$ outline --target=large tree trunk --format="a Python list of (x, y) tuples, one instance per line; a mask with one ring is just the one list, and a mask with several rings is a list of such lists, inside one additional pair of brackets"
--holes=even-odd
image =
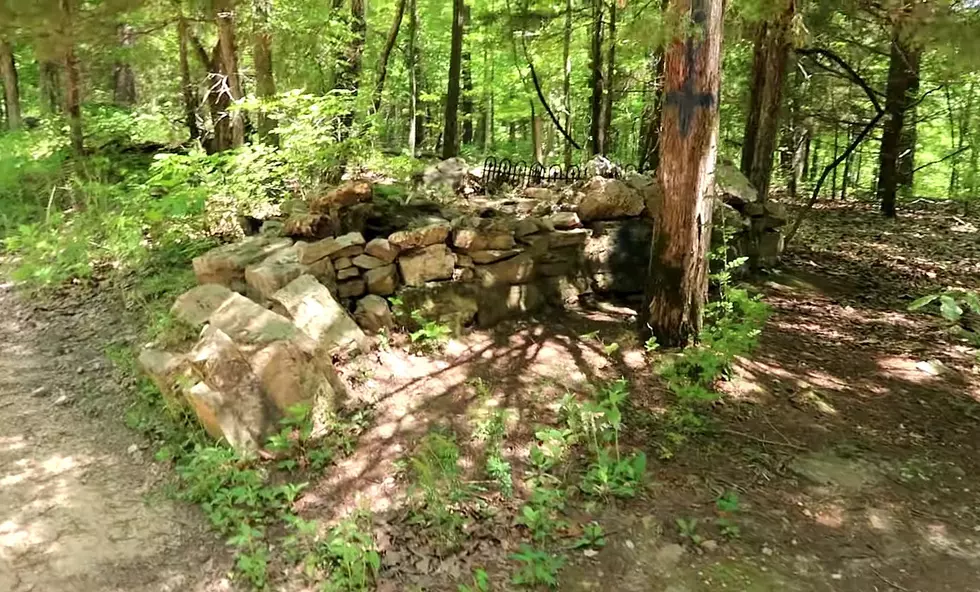
[(642, 116), (639, 151), (638, 170), (644, 171), (648, 170), (652, 171), (658, 169), (660, 157), (659, 153), (660, 139), (659, 140), (662, 118), (663, 96), (664, 54), (663, 49), (659, 49), (654, 52), (650, 60), (651, 79), (646, 92), (646, 102)]
[(906, 119), (906, 115), (914, 99), (910, 92), (917, 77), (917, 71), (918, 55), (921, 50), (912, 43), (906, 26), (900, 21), (895, 27), (891, 48), (891, 54), (885, 105), (886, 116), (880, 149), (877, 194), (883, 214), (888, 217), (896, 217), (896, 196), (900, 181), (899, 167), (902, 151), (902, 140)]
[[(136, 79), (134, 71), (128, 59), (128, 55), (125, 55), (125, 59), (120, 59), (114, 64), (113, 71), (114, 102), (117, 106), (129, 108), (133, 106), (137, 100)], [(135, 33), (132, 27), (124, 24), (118, 27), (119, 42), (121, 51), (125, 54), (130, 52), (135, 42)]]
[[(474, 135), (473, 114), (474, 109), (473, 98), (473, 86), (471, 66), (471, 54), (464, 39), (461, 70), (462, 82), (461, 108), (462, 114), (462, 136), (461, 140), (463, 145), (467, 145), (472, 144)], [(464, 28), (469, 27), (470, 17), (470, 6), (464, 6)]]
[(201, 138), (200, 130), (197, 124), (197, 109), (198, 101), (195, 88), (191, 78), (188, 52), (189, 48), (188, 23), (181, 10), (178, 14), (177, 26), (178, 38), (180, 79), (185, 119), (185, 123), (188, 129), (190, 140)]
[(603, 100), (604, 92), (604, 80), (602, 56), (603, 24), (603, 0), (592, 0), (593, 8), (592, 27), (591, 64), (591, 87), (592, 91), (591, 100), (591, 140), (590, 147), (593, 155), (603, 154), (605, 150), (604, 126), (602, 124)]
[(50, 59), (42, 59), (39, 64), (39, 81), (40, 105), (42, 113), (51, 114), (59, 112), (63, 107), (64, 103), (61, 79), (61, 73), (62, 69), (57, 62)]
[(789, 30), (795, 10), (796, 0), (782, 0), (785, 7), (776, 19), (761, 23), (755, 41), (750, 101), (745, 129), (741, 163), (741, 170), (758, 191), (761, 200), (767, 200), (772, 172), (774, 155), (779, 129), (779, 117), (781, 109), (786, 69), (790, 47)]
[(353, 36), (342, 61), (340, 76), (338, 82), (338, 87), (350, 92), (350, 107), (343, 119), (343, 130), (342, 137), (346, 137), (353, 125), (355, 113), (355, 105), (359, 90), (366, 30), (365, 0), (351, 0), (351, 30)]
[(15, 130), (21, 128), (21, 115), (18, 78), (12, 46), (8, 40), (0, 38), (0, 77), (2, 81), (4, 92), (3, 100), (7, 121), (8, 130)]
[(603, 154), (610, 152), (612, 136), (611, 132), (613, 119), (616, 57), (617, 29), (617, 0), (613, 0), (610, 4), (608, 29), (609, 35), (605, 83), (606, 90), (604, 98), (601, 137), (603, 141)]
[(681, 15), (689, 15), (694, 27), (682, 27), (666, 50), (665, 77), (666, 95), (661, 134), (661, 159), (658, 176), (664, 193), (660, 215), (655, 217), (648, 290), (648, 328), (663, 346), (681, 346), (696, 340), (701, 330), (708, 285), (708, 259), (712, 221), (712, 204), (707, 195), (712, 184), (717, 154), (721, 49), (724, 0), (675, 0), (670, 7)]
[(417, 0), (408, 0), (409, 4), (410, 19), (409, 23), (410, 29), (408, 52), (408, 64), (410, 88), (409, 109), (409, 127), (408, 150), (413, 157), (417, 156), (418, 134), (420, 125), (419, 121), (418, 98), (419, 94), (418, 81), (418, 53), (417, 48), (419, 23), (418, 21)]
[(451, 48), (449, 74), (444, 123), (442, 159), (448, 159), (458, 156), (459, 151), (458, 130), (458, 113), (460, 97), (460, 85), (465, 8), (464, 0), (453, 0), (453, 14)]
[(380, 108), (382, 97), (384, 87), (388, 73), (388, 65), (391, 53), (396, 43), (404, 16), (407, 0), (399, 0), (396, 9), (396, 14), (389, 32), (379, 60), (379, 73), (374, 95), (374, 109), (376, 113)]
[(907, 93), (909, 106), (905, 114), (905, 119), (900, 140), (898, 170), (898, 186), (903, 195), (911, 197), (914, 187), (915, 160), (917, 140), (917, 110), (915, 106), (920, 88), (920, 72), (922, 48), (918, 45), (910, 48), (906, 56), (907, 60), (906, 66), (910, 77)]
[(241, 99), (243, 94), (239, 72), (235, 25), (235, 0), (214, 0), (215, 15), (219, 36), (219, 50), (222, 85), (219, 89), (225, 111), (222, 117), (227, 127), (227, 134), (216, 134), (216, 149), (220, 151), (241, 146), (244, 142), (244, 118), (240, 109), (228, 109), (232, 103)]
[[(272, 35), (269, 26), (269, 18), (271, 11), (271, 0), (253, 0), (253, 58), (256, 82), (256, 95), (261, 99), (270, 99), (276, 96), (276, 87), (273, 68)], [(276, 125), (275, 121), (267, 115), (264, 107), (260, 107), (258, 114), (258, 133), (262, 142), (272, 145), (278, 145), (278, 139), (274, 133)]]
[(61, 32), (64, 44), (63, 64), (66, 78), (65, 113), (68, 119), (70, 142), (73, 150), (77, 155), (84, 152), (84, 140), (82, 124), (81, 103), (81, 85), (78, 59), (75, 52), (74, 33), (74, 21), (76, 9), (75, 0), (60, 0), (60, 8), (65, 29)]

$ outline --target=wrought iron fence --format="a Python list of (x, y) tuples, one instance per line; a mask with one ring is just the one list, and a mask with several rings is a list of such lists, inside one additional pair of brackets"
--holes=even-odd
[[(536, 186), (552, 182), (575, 182), (585, 179), (588, 173), (585, 167), (576, 164), (566, 169), (559, 165), (544, 166), (539, 163), (529, 165), (525, 162), (489, 157), (484, 162), (482, 179), (484, 188), (490, 191), (499, 187), (504, 183), (516, 188)], [(611, 163), (607, 171), (600, 171), (601, 176), (613, 178), (621, 178), (636, 172), (634, 167), (622, 167)]]

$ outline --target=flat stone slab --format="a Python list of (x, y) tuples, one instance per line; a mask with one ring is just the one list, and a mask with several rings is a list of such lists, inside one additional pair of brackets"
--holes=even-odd
[(213, 283), (223, 285), (235, 291), (244, 292), (246, 288), (245, 281), (245, 268), (291, 246), (294, 242), (290, 239), (258, 236), (237, 243), (221, 246), (193, 259), (193, 267), (198, 283), (203, 284)]
[(293, 281), (273, 295), (272, 299), (283, 307), (288, 313), (294, 324), (314, 341), (320, 349), (329, 353), (348, 350), (352, 347), (359, 347), (366, 343), (366, 336), (342, 306), (334, 299), (329, 290), (310, 275), (303, 275)]

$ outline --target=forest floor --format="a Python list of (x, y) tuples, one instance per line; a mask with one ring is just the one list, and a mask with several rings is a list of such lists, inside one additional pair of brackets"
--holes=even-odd
[[(313, 481), (296, 502), (301, 516), (328, 521), (359, 509), (373, 510), (375, 535), (383, 559), (379, 590), (455, 590), (476, 567), (489, 571), (493, 590), (508, 589), (514, 554), (528, 533), (513, 522), (526, 490), (521, 485), (535, 426), (555, 424), (557, 401), (567, 392), (588, 392), (590, 385), (626, 377), (632, 386), (623, 446), (646, 449), (648, 485), (632, 499), (592, 501), (571, 494), (564, 533), (570, 541), (593, 519), (603, 526), (607, 544), (599, 550), (568, 549), (560, 590), (685, 591), (980, 591), (980, 374), (976, 353), (948, 333), (938, 317), (905, 311), (912, 299), (948, 285), (980, 289), (980, 218), (959, 216), (950, 205), (921, 203), (896, 222), (885, 222), (870, 208), (853, 202), (817, 211), (788, 256), (783, 270), (760, 279), (758, 286), (773, 311), (756, 352), (740, 362), (696, 434), (669, 422), (671, 399), (631, 332), (627, 308), (605, 306), (470, 334), (450, 342), (440, 354), (417, 355), (395, 347), (352, 359), (341, 369), (355, 400), (371, 405), (373, 421), (351, 454)], [(112, 380), (101, 353), (108, 344), (131, 342), (109, 297), (76, 290), (55, 305), (28, 303), (7, 288), (0, 293), (0, 539), (0, 590), (222, 590), (231, 561), (196, 510), (170, 500), (160, 490), (169, 473), (122, 423), (128, 390)], [(404, 458), (433, 427), (456, 434), (467, 474), (479, 473), (485, 451), (474, 434), (492, 409), (508, 409), (503, 454), (513, 464), (515, 500), (490, 491), (474, 495), (479, 503), (496, 509), (471, 522), (450, 552), (402, 503), (407, 492)], [(720, 514), (717, 499), (727, 492), (737, 492), (737, 508)], [(738, 536), (724, 536), (719, 517), (737, 526)]]

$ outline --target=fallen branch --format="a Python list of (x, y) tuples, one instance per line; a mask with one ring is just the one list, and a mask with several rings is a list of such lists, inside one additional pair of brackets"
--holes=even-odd
[(972, 146), (968, 145), (953, 152), (938, 160), (933, 161), (925, 164), (918, 167), (913, 170), (913, 174), (923, 169), (936, 164), (939, 164), (956, 156), (972, 148)]

